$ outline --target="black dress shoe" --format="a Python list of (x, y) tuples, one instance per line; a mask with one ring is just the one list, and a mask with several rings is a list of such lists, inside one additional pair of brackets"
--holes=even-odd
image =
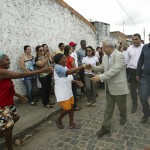
[(120, 125), (125, 125), (126, 123), (126, 119), (125, 118), (121, 118), (120, 121)]
[(133, 105), (131, 111), (131, 113), (135, 113), (137, 109), (137, 105)]
[(97, 132), (98, 137), (101, 137), (105, 135), (105, 134), (109, 134), (110, 132), (110, 130), (107, 130), (104, 126), (101, 128), (102, 129)]
[(149, 117), (144, 115), (143, 116), (141, 120), (141, 123), (144, 124), (147, 122)]

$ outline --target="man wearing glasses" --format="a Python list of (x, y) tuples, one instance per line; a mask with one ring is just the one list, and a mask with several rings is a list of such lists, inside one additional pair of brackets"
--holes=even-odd
[(107, 40), (103, 41), (103, 47), (106, 54), (103, 59), (102, 65), (100, 66), (93, 66), (94, 73), (95, 72), (100, 71), (102, 74), (96, 76), (91, 79), (96, 82), (100, 80), (106, 82), (106, 109), (104, 115), (104, 121), (103, 121), (101, 130), (98, 131), (98, 137), (101, 137), (106, 134), (110, 133), (111, 126), (111, 122), (115, 106), (115, 102), (116, 103), (120, 112), (120, 117), (121, 117), (120, 121), (120, 125), (124, 125), (126, 122), (126, 97), (128, 93), (128, 89), (126, 73), (126, 68), (124, 54), (115, 49), (116, 46), (111, 39), (105, 39)]

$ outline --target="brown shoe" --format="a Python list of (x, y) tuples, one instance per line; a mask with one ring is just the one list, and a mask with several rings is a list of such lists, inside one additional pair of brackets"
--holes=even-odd
[(149, 117), (144, 115), (143, 116), (141, 120), (141, 123), (144, 124), (147, 122)]
[(121, 118), (120, 121), (120, 125), (125, 125), (126, 123), (126, 119), (125, 118)]
[(101, 129), (101, 131), (100, 129), (97, 133), (98, 137), (101, 137), (105, 135), (105, 134), (109, 134), (110, 132), (110, 130), (107, 130), (103, 125)]
[(131, 113), (135, 113), (137, 109), (137, 105), (133, 105), (131, 111)]

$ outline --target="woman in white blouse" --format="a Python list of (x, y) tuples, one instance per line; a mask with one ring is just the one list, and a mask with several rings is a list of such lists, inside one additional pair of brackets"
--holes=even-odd
[[(92, 69), (85, 69), (84, 77), (85, 83), (86, 92), (87, 98), (87, 107), (91, 106), (95, 107), (96, 105), (96, 89), (97, 87), (95, 82), (94, 82), (89, 78), (92, 78), (94, 76), (94, 72), (93, 74)], [(90, 46), (89, 45), (86, 49), (86, 56), (82, 59), (82, 63), (86, 65), (90, 65), (89, 64), (93, 66), (99, 65), (99, 61), (97, 57), (95, 55), (95, 50)]]

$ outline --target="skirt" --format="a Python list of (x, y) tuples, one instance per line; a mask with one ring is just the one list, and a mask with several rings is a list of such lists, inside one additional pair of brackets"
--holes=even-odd
[(9, 105), (11, 106), (0, 107), (0, 131), (3, 131), (8, 128), (12, 126), (14, 126), (14, 122), (13, 118), (15, 118), (19, 116), (18, 111), (19, 110), (17, 110), (15, 105)]

